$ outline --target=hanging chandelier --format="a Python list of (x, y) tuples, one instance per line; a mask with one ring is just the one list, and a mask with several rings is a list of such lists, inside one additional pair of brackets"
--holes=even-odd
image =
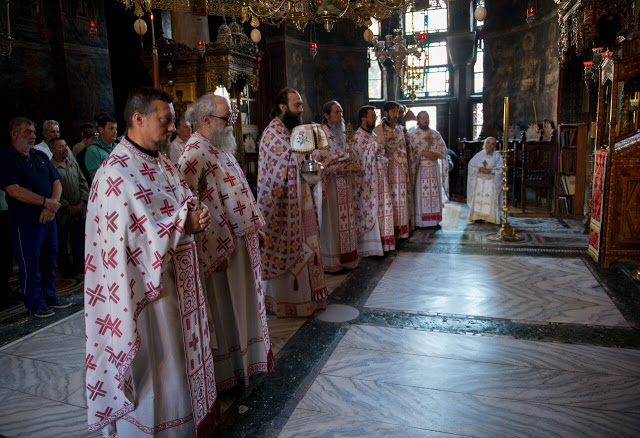
[(403, 11), (412, 4), (414, 0), (234, 0), (208, 0), (204, 2), (200, 0), (119, 0), (129, 8), (134, 7), (134, 14), (142, 16), (142, 9), (150, 10), (151, 8), (183, 12), (229, 17), (250, 23), (254, 28), (263, 23), (274, 26), (278, 26), (284, 22), (288, 22), (294, 25), (298, 30), (303, 31), (309, 22), (314, 22), (322, 26), (327, 32), (331, 31), (336, 21), (340, 19), (349, 19), (358, 27), (366, 24), (372, 18), (379, 20), (388, 18), (393, 14)]

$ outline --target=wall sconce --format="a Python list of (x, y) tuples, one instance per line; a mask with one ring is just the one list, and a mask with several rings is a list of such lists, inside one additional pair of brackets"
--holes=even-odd
[(536, 0), (529, 0), (528, 3), (526, 14), (526, 22), (530, 25), (537, 20), (537, 4)]
[(586, 86), (588, 90), (590, 89), (593, 82), (593, 61), (585, 61), (584, 63), (583, 61), (584, 67), (583, 79), (585, 82)]
[(205, 44), (203, 40), (199, 40), (197, 44), (197, 49), (198, 53), (201, 57), (204, 56), (206, 49), (206, 48)]
[(97, 37), (98, 30), (97, 25), (97, 24), (94, 20), (90, 20), (88, 26), (88, 33), (90, 37)]

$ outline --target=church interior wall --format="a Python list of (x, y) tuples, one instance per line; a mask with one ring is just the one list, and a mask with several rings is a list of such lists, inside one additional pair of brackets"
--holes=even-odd
[[(13, 47), (11, 57), (0, 57), (0, 85), (5, 104), (0, 108), (0, 123), (6, 127), (10, 119), (17, 116), (24, 116), (32, 119), (39, 128), (44, 120), (54, 119), (60, 122), (62, 135), (70, 142), (74, 141), (80, 124), (93, 118), (96, 112), (103, 111), (114, 113), (113, 95), (106, 27), (105, 12), (102, 1), (94, 2), (87, 0), (63, 0), (56, 2), (36, 2), (25, 0), (11, 1), (11, 16)], [(92, 19), (97, 23), (98, 32), (95, 37), (89, 36), (89, 23)]]
[[(491, 9), (485, 24), (484, 37), (485, 42), (483, 107), (484, 113), (484, 127), (502, 127), (503, 109), (503, 97), (510, 96), (510, 121), (524, 129), (535, 121), (533, 101), (540, 125), (545, 118), (557, 124), (558, 91), (559, 83), (557, 12), (552, 0), (537, 2), (548, 6), (544, 8), (540, 7), (538, 18), (532, 25), (528, 25), (523, 17), (515, 21), (513, 15), (520, 17), (525, 10), (521, 2), (511, 2), (502, 0)], [(513, 3), (518, 3), (520, 8), (509, 7)], [(515, 23), (514, 27), (509, 27), (509, 23)]]

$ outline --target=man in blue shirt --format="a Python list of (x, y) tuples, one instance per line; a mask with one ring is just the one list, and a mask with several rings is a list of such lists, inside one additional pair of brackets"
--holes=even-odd
[(11, 145), (0, 152), (0, 186), (7, 194), (6, 198), (9, 209), (8, 217), (10, 230), (13, 238), (16, 256), (19, 267), (19, 275), (25, 307), (36, 317), (45, 318), (55, 315), (50, 308), (65, 308), (71, 306), (71, 302), (56, 296), (55, 279), (55, 265), (58, 251), (55, 215), (60, 206), (61, 189), (60, 176), (45, 154), (33, 148), (35, 141), (35, 126), (33, 122), (23, 117), (18, 117), (10, 121), (9, 129)]
[(85, 163), (92, 181), (96, 171), (113, 150), (116, 144), (117, 132), (117, 124), (115, 119), (107, 114), (103, 114), (98, 119), (98, 129), (99, 137), (87, 150), (85, 157)]

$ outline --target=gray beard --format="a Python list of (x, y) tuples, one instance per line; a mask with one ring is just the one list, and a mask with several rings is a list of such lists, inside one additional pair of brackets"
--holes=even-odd
[(484, 151), (486, 156), (491, 157), (495, 151), (488, 151), (486, 150)]
[(344, 118), (338, 123), (333, 123), (333, 124), (329, 122), (329, 126), (336, 138), (340, 146), (344, 151), (346, 144), (345, 125)]
[(164, 141), (162, 141), (154, 143), (154, 145), (157, 151), (166, 155), (168, 154), (169, 146), (170, 142), (169, 138)]
[(222, 151), (231, 154), (235, 154), (237, 146), (233, 131), (233, 126), (226, 126), (223, 130), (212, 133), (208, 139), (213, 146)]

